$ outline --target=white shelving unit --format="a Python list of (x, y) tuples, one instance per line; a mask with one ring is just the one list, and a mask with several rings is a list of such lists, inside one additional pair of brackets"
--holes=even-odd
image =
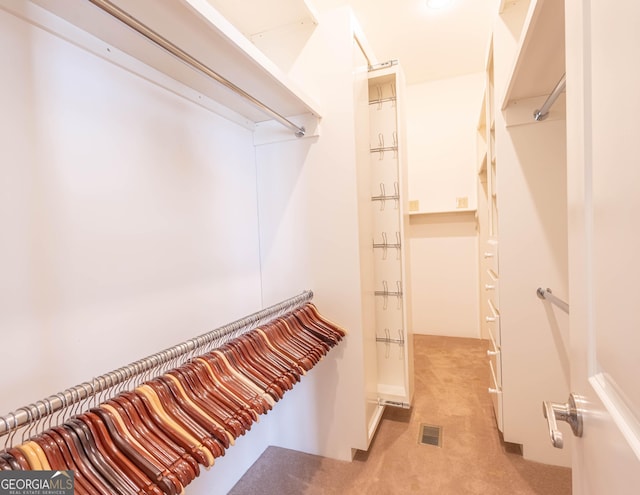
[[(321, 113), (317, 104), (310, 98), (281, 70), (206, 0), (179, 0), (167, 2), (113, 0), (112, 3), (156, 33), (279, 114), (313, 130)], [(35, 0), (28, 2), (1, 0), (0, 7), (45, 29), (54, 31), (64, 38), (73, 40), (98, 56), (108, 59), (134, 72), (145, 72), (140, 65), (141, 61), (150, 71), (140, 74), (159, 82), (163, 80), (167, 88), (240, 124), (252, 129), (259, 123), (273, 119), (241, 95), (182, 62), (171, 54), (88, 1), (84, 0)]]
[(524, 458), (549, 464), (570, 465), (569, 445), (564, 450), (554, 449), (549, 441), (546, 422), (540, 411), (540, 404), (549, 397), (568, 396), (568, 318), (542, 305), (535, 292), (538, 284), (553, 287), (565, 299), (568, 280), (566, 222), (566, 126), (562, 99), (558, 99), (548, 119), (540, 123), (534, 120), (533, 111), (540, 107), (564, 73), (564, 2), (552, 0), (520, 0), (503, 2), (494, 33), (487, 68), (489, 87), (496, 89), (487, 92), (487, 163), (486, 178), (480, 166), (480, 190), (486, 200), (485, 229), (481, 226), (480, 263), (483, 336), (489, 340), (490, 386), (497, 422), (505, 441), (522, 445)]
[(479, 238), (479, 297), (481, 337), (489, 343), (487, 353), (489, 364), (489, 391), (493, 400), (494, 412), (499, 430), (503, 432), (501, 344), (498, 253), (498, 189), (497, 185), (498, 169), (498, 161), (496, 157), (495, 137), (495, 82), (493, 37), (488, 45), (485, 67), (485, 92), (483, 96), (477, 128), (477, 136), (479, 163), (478, 168), (478, 211), (477, 215)]
[(374, 255), (373, 260), (375, 307), (375, 324), (377, 383), (377, 399), (380, 406), (389, 405), (407, 408), (411, 405), (413, 394), (413, 345), (409, 311), (408, 278), (409, 255), (407, 234), (409, 218), (406, 181), (407, 167), (405, 152), (402, 106), (404, 82), (400, 67), (394, 65), (388, 68), (370, 71), (369, 78), (370, 181)]
[(529, 6), (517, 47), (505, 92), (500, 101), (503, 110), (515, 101), (534, 97), (547, 96), (555, 86), (564, 71), (565, 62), (564, 57), (565, 52), (564, 29), (564, 2), (551, 0), (532, 0)]
[(474, 208), (461, 208), (452, 210), (432, 211), (413, 211), (408, 214), (412, 217), (431, 215), (441, 215), (445, 214), (446, 215), (450, 214), (473, 213), (478, 210)]

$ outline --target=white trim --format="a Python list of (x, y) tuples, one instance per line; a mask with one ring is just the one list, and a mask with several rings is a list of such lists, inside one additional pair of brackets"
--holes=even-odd
[(602, 372), (590, 377), (589, 381), (593, 389), (599, 397), (610, 416), (636, 456), (640, 462), (640, 420), (634, 415), (623, 397), (617, 391), (614, 383)]

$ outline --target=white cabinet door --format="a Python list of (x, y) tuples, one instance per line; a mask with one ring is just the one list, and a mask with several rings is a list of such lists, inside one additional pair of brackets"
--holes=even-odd
[(573, 461), (574, 495), (637, 494), (640, 486), (640, 215), (640, 162), (639, 158), (640, 124), (640, 3), (636, 0), (619, 0), (613, 4), (607, 0), (566, 0), (567, 44), (567, 89), (569, 233), (572, 357), (572, 390), (582, 398), (583, 436), (575, 442)]

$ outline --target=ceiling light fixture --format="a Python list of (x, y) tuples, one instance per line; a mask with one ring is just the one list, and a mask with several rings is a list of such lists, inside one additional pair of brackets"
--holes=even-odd
[(446, 6), (450, 3), (450, 0), (427, 0), (427, 3), (426, 1), (428, 7), (434, 9), (440, 9)]

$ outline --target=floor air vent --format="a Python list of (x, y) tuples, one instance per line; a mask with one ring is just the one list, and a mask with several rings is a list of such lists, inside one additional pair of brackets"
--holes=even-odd
[(442, 428), (439, 426), (430, 425), (426, 424), (421, 424), (420, 428), (419, 443), (425, 445), (431, 445), (441, 447), (442, 443)]

